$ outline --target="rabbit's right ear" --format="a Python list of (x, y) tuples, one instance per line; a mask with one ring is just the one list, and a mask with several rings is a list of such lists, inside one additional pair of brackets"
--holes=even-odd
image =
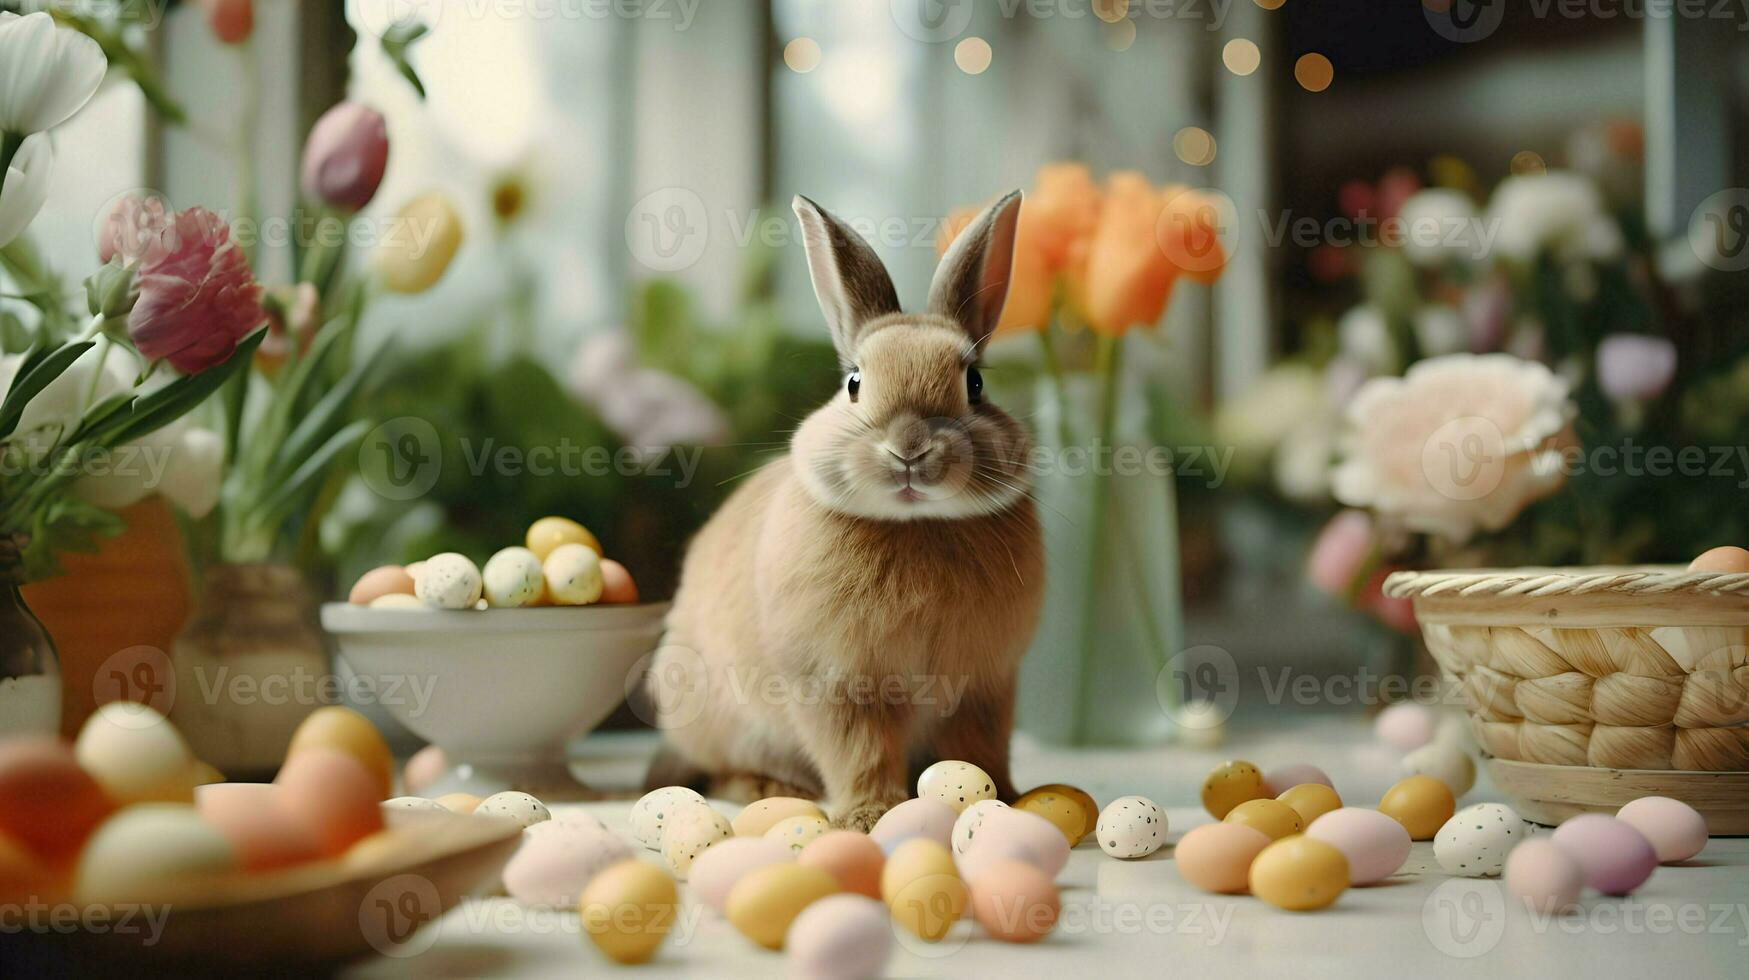
[(892, 281), (876, 253), (856, 232), (810, 200), (798, 194), (792, 205), (800, 221), (812, 283), (843, 365), (851, 367), (861, 328), (872, 319), (901, 311)]

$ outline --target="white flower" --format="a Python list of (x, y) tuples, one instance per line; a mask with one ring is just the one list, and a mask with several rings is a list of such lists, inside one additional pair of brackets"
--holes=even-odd
[(1241, 396), (1221, 403), (1214, 420), (1215, 436), (1224, 445), (1232, 445), (1240, 455), (1261, 457), (1273, 452), (1308, 415), (1325, 410), (1326, 402), (1323, 380), (1314, 368), (1301, 364), (1283, 364), (1270, 369)]
[(1566, 260), (1582, 259), (1607, 260), (1619, 257), (1625, 244), (1619, 227), (1607, 211), (1596, 184), (1584, 176), (1568, 172), (1552, 171), (1543, 174), (1511, 176), (1500, 184), (1491, 199), (1487, 220), (1495, 235), (1494, 246), (1496, 254), (1512, 260), (1529, 261), (1546, 250)]
[(1478, 529), (1492, 531), (1508, 526), (1529, 503), (1556, 490), (1565, 481), (1563, 451), (1571, 442), (1570, 423), (1574, 414), (1567, 383), (1541, 364), (1502, 354), (1455, 354), (1417, 362), (1403, 378), (1376, 378), (1363, 387), (1348, 408), (1348, 430), (1333, 478), (1334, 497), (1346, 505), (1369, 508), (1407, 529), (1440, 535), (1458, 544), (1468, 540)]
[(1327, 414), (1321, 414), (1308, 418), (1294, 429), (1283, 441), (1274, 458), (1273, 474), (1276, 486), (1282, 495), (1290, 500), (1308, 505), (1329, 503), (1331, 491), (1331, 464), (1335, 454), (1338, 429), (1334, 419)]
[(1398, 354), (1386, 317), (1379, 309), (1369, 304), (1362, 304), (1351, 308), (1338, 321), (1338, 342), (1341, 352), (1374, 372), (1388, 372), (1396, 369)]
[(705, 394), (683, 379), (659, 370), (638, 368), (630, 338), (622, 331), (613, 331), (590, 337), (580, 347), (572, 363), (568, 378), (571, 394), (595, 410), (604, 423), (631, 446), (654, 451), (678, 445), (709, 445), (719, 443), (728, 436), (729, 424), (725, 415)]
[(90, 100), (107, 72), (107, 61), (96, 41), (78, 31), (58, 26), (50, 14), (39, 11), (21, 17), (10, 14), (0, 15), (0, 130), (18, 136), (49, 130), (70, 118)]
[(1467, 194), (1446, 188), (1430, 188), (1418, 192), (1406, 200), (1399, 210), (1398, 217), (1403, 227), (1402, 247), (1406, 257), (1415, 265), (1429, 268), (1442, 266), (1452, 262), (1472, 261), (1482, 257), (1482, 248), (1477, 231), (1478, 213)]
[(40, 133), (26, 138), (16, 155), (7, 167), (4, 184), (0, 189), (0, 248), (11, 243), (37, 215), (47, 198), (53, 154), (48, 138)]

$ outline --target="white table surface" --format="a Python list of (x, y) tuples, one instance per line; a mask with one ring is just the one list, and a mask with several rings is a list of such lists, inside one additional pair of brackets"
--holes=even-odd
[[(1582, 916), (1539, 921), (1506, 897), (1497, 879), (1454, 879), (1438, 869), (1429, 844), (1417, 843), (1405, 869), (1382, 885), (1348, 890), (1332, 908), (1316, 913), (1285, 913), (1251, 898), (1207, 895), (1185, 884), (1174, 867), (1170, 847), (1143, 861), (1109, 859), (1090, 839), (1074, 850), (1059, 880), (1063, 909), (1056, 931), (1039, 945), (1014, 946), (987, 939), (967, 917), (942, 943), (894, 942), (890, 976), (1023, 977), (1094, 980), (1134, 977), (1256, 977), (1406, 980), (1483, 975), (1496, 978), (1741, 977), (1749, 974), (1749, 839), (1716, 839), (1687, 866), (1663, 867), (1628, 900), (1586, 895)], [(532, 913), (507, 898), (470, 899), (419, 934), (401, 958), (380, 957), (357, 965), (345, 974), (353, 978), (606, 976), (624, 969), (627, 977), (766, 977), (786, 975), (783, 955), (758, 949), (713, 912), (688, 898), (679, 924), (652, 964), (621, 969), (597, 953), (581, 933), (576, 914)], [(1368, 724), (1357, 718), (1312, 718), (1265, 733), (1237, 732), (1219, 749), (1061, 750), (1019, 741), (1014, 759), (1018, 785), (1071, 782), (1103, 801), (1134, 792), (1166, 806), (1174, 840), (1210, 818), (1196, 804), (1202, 778), (1220, 760), (1245, 757), (1264, 767), (1303, 760), (1324, 767), (1349, 803), (1371, 806), (1394, 779), (1396, 753), (1372, 741)], [(635, 788), (654, 742), (644, 735), (591, 738), (581, 745), (577, 773), (600, 788)], [(629, 801), (577, 805), (624, 832)], [(1484, 779), (1459, 805), (1501, 799)]]

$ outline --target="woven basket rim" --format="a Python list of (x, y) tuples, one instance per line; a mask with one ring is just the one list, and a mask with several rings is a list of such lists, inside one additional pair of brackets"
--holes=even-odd
[(1506, 569), (1464, 569), (1397, 572), (1388, 577), (1382, 586), (1386, 597), (1494, 600), (1499, 598), (1570, 596), (1604, 594), (1631, 596), (1708, 595), (1749, 596), (1749, 573), (1689, 572), (1681, 566), (1667, 565), (1616, 566), (1525, 567)]

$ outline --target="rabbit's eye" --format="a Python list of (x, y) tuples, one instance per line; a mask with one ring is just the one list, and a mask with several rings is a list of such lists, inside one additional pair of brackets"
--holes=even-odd
[(984, 384), (981, 374), (976, 366), (968, 366), (966, 378), (969, 403), (974, 404), (981, 404)]
[(853, 370), (849, 373), (846, 384), (848, 395), (853, 402), (857, 399), (860, 389), (861, 380), (859, 370)]

